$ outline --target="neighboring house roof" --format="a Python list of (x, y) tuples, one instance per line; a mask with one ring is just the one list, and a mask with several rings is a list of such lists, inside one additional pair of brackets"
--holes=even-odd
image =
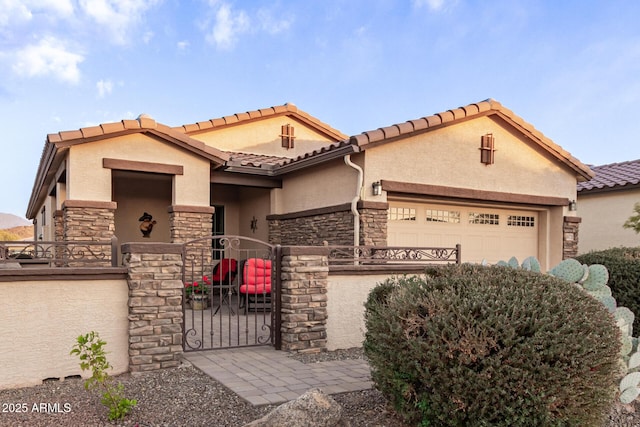
[(588, 166), (582, 163), (561, 147), (546, 137), (532, 125), (528, 123), (494, 99), (488, 99), (483, 101), (418, 119), (365, 132), (351, 137), (350, 141), (364, 150), (368, 147), (390, 142), (416, 134), (427, 132), (460, 122), (483, 116), (496, 116), (501, 118), (561, 162), (576, 172), (579, 178), (586, 180), (593, 178), (593, 173)]
[(189, 135), (200, 133), (258, 120), (281, 116), (289, 116), (301, 122), (332, 139), (337, 140), (347, 139), (348, 135), (345, 134), (301, 110), (291, 103), (285, 103), (284, 105), (276, 106), (212, 119), (206, 121), (174, 127), (174, 129)]
[(588, 181), (584, 182), (578, 183), (577, 188), (578, 193), (598, 192), (611, 191), (640, 187), (640, 159), (636, 160), (591, 167), (595, 173), (595, 177)]

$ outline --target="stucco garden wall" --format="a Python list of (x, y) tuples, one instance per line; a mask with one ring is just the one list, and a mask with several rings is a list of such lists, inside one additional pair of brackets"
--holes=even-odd
[(108, 359), (114, 369), (110, 373), (114, 375), (128, 371), (128, 286), (126, 279), (101, 279), (71, 280), (67, 277), (59, 280), (49, 279), (26, 281), (0, 282), (0, 365), (2, 372), (0, 376), (0, 389), (22, 387), (39, 384), (46, 378), (61, 378), (77, 375), (88, 375), (80, 370), (78, 357), (68, 355), (78, 336), (93, 331), (99, 332), (102, 339), (107, 342)]

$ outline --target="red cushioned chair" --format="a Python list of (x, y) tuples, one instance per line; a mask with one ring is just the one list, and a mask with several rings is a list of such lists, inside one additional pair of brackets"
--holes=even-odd
[(219, 302), (215, 310), (214, 315), (218, 312), (220, 308), (225, 302), (228, 304), (232, 314), (235, 314), (231, 307), (229, 298), (234, 286), (234, 281), (237, 275), (237, 268), (238, 264), (236, 260), (231, 258), (222, 258), (219, 262), (213, 269), (212, 274), (208, 281), (214, 294), (219, 294), (219, 298), (215, 296), (214, 301)]
[(270, 311), (272, 261), (259, 258), (250, 258), (244, 261), (244, 265), (242, 271), (241, 283), (239, 287), (240, 299), (240, 307), (244, 307), (245, 314), (249, 311), (257, 311), (258, 305), (261, 305), (264, 311)]

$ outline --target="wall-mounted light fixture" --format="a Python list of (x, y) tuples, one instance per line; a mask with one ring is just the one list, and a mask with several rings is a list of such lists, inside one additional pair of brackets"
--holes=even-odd
[(253, 233), (255, 233), (258, 227), (257, 222), (258, 224), (258, 221), (256, 217), (254, 215), (251, 221), (250, 226), (250, 227)]
[(379, 181), (372, 183), (372, 191), (374, 196), (378, 196), (382, 194), (382, 186), (380, 181)]
[(577, 204), (576, 200), (571, 200), (568, 205), (569, 211), (576, 211), (577, 209)]

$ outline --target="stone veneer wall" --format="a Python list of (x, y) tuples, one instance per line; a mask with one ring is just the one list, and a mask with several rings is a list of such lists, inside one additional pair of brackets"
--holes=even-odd
[(182, 353), (182, 325), (183, 321), (181, 267), (182, 269), (181, 245), (161, 243), (128, 243), (121, 246), (124, 257), (124, 266), (128, 267), (129, 303), (129, 371), (136, 372), (154, 370), (179, 366)]
[[(326, 242), (330, 245), (353, 245), (353, 215), (349, 204), (280, 215), (269, 215), (267, 218), (269, 222), (269, 240), (271, 244), (292, 245), (308, 245), (312, 246), (321, 245)], [(357, 206), (360, 213), (360, 244), (369, 245), (386, 245), (387, 239), (387, 203), (367, 202), (360, 201)]]
[[(114, 219), (117, 206), (116, 202), (81, 201), (79, 200), (68, 200), (63, 203), (62, 210), (62, 221), (63, 225), (62, 240), (70, 242), (75, 241), (105, 241), (110, 242), (115, 233), (115, 224)], [(90, 262), (90, 266), (111, 266), (111, 247), (109, 242), (109, 245), (92, 246), (89, 253), (101, 254), (105, 254), (105, 262)], [(82, 259), (65, 262), (66, 267), (80, 267), (86, 264)], [(56, 223), (56, 239), (58, 232)]]
[(211, 236), (212, 232), (212, 216), (215, 211), (213, 207), (191, 206), (184, 206), (174, 205), (169, 208), (170, 233), (171, 243), (182, 243), (199, 238)]
[(388, 203), (366, 203), (360, 211), (360, 228), (361, 226), (360, 244), (367, 246), (387, 246)]
[(326, 331), (327, 311), (327, 290), (329, 269), (328, 264), (328, 249), (320, 247), (282, 247), (281, 276), (281, 349), (286, 351), (309, 352), (319, 352), (326, 349), (327, 339)]
[(62, 210), (58, 210), (53, 213), (54, 227), (54, 241), (64, 241), (64, 213)]
[(571, 217), (565, 216), (563, 226), (563, 259), (572, 258), (576, 257), (578, 253), (579, 237), (579, 226), (581, 222), (581, 218), (577, 217)]
[(114, 202), (103, 202), (72, 200), (68, 200), (63, 203), (63, 232), (64, 240), (69, 241), (95, 241), (110, 240), (115, 233), (114, 213), (118, 205)]

